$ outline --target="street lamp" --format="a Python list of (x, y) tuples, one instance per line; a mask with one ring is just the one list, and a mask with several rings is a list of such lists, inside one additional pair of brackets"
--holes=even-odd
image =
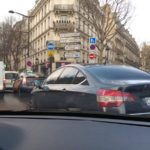
[(35, 16), (28, 16), (18, 12), (12, 11), (14, 10), (10, 10), (7, 12), (14, 14), (14, 13), (22, 16), (26, 18), (28, 18), (28, 33), (27, 31), (28, 35), (28, 42), (27, 46), (28, 44), (28, 50), (27, 55), (29, 58), (30, 46), (30, 23), (29, 19)]

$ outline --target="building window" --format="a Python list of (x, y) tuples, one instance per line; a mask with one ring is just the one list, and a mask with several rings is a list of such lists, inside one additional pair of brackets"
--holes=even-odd
[(61, 20), (64, 21), (68, 20), (67, 19), (67, 16), (63, 16), (65, 15), (61, 16)]

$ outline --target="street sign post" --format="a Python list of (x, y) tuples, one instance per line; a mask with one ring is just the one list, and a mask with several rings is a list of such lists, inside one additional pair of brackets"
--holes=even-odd
[(52, 43), (48, 43), (47, 46), (48, 50), (54, 50), (55, 45)]
[(89, 53), (89, 58), (92, 59), (96, 58), (95, 57), (95, 56), (92, 52), (90, 55)]
[(92, 44), (96, 44), (96, 38), (94, 37), (90, 37), (89, 39), (89, 43)]

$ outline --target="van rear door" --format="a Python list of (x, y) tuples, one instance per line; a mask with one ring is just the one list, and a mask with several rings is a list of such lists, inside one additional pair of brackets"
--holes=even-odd
[(0, 62), (0, 91), (3, 91), (4, 89), (4, 81), (5, 75), (4, 70), (4, 66), (3, 62)]

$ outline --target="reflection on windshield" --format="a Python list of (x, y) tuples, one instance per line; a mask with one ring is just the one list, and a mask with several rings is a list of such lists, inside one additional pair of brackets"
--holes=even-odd
[[(137, 6), (133, 4), (128, 0), (80, 0), (74, 1), (36, 0), (34, 5), (29, 6), (27, 15), (23, 14), (14, 10), (7, 10), (13, 15), (0, 23), (0, 110), (12, 110), (14, 111), (25, 110), (37, 112), (47, 112), (55, 110), (65, 112), (89, 112), (109, 114), (126, 115), (148, 113), (150, 112), (150, 73), (149, 75), (150, 67), (149, 59), (150, 55), (150, 45), (144, 41), (141, 47), (128, 27), (134, 17), (133, 8)], [(14, 14), (24, 16), (21, 20), (16, 19)]]

